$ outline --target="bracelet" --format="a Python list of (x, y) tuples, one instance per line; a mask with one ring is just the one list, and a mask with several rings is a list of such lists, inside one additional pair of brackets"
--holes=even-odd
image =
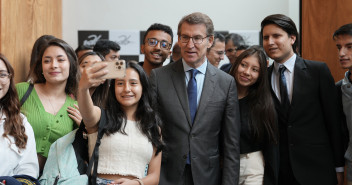
[(144, 185), (143, 181), (139, 179), (134, 179), (134, 180), (139, 182), (140, 185)]

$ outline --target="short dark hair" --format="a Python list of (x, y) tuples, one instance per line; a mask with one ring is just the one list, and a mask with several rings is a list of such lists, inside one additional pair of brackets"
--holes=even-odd
[(91, 45), (80, 45), (76, 48), (75, 52), (78, 57), (78, 52), (86, 50), (93, 50), (93, 46)]
[(231, 40), (235, 46), (245, 45), (245, 42), (242, 36), (236, 33), (228, 33), (230, 34), (226, 35), (225, 40), (225, 44), (226, 44)]
[(264, 19), (261, 23), (261, 34), (263, 37), (263, 29), (266, 25), (273, 24), (279, 27), (283, 30), (290, 36), (294, 35), (297, 38), (292, 46), (293, 51), (297, 54), (298, 54), (298, 50), (297, 48), (299, 44), (299, 35), (295, 24), (292, 20), (292, 19), (285, 15), (281, 14), (275, 14), (265, 17)]
[(120, 50), (121, 48), (119, 44), (113, 41), (106, 39), (102, 39), (97, 41), (93, 49), (94, 52), (97, 52), (104, 56), (104, 57), (110, 53), (110, 50), (112, 50), (116, 52)]
[(342, 26), (335, 31), (333, 35), (333, 39), (335, 40), (337, 36), (344, 35), (348, 35), (352, 36), (352, 23), (348, 23), (350, 24), (346, 24)]
[(56, 46), (62, 48), (65, 52), (68, 58), (70, 65), (69, 71), (69, 75), (65, 89), (65, 93), (68, 94), (72, 94), (75, 96), (77, 91), (80, 74), (79, 74), (77, 57), (72, 47), (64, 41), (60, 39), (56, 38), (51, 40), (42, 47), (39, 58), (37, 58), (35, 65), (34, 64), (32, 71), (31, 69), (30, 75), (33, 79), (33, 83), (43, 83), (47, 82), (43, 74), (42, 64), (42, 60), (45, 50), (51, 46)]
[(173, 42), (173, 32), (171, 28), (170, 26), (169, 28), (169, 26), (158, 23), (155, 23), (151, 25), (147, 30), (144, 35), (143, 39), (143, 43), (145, 43), (145, 41), (147, 34), (151, 31), (163, 31), (171, 36), (171, 45)]
[(178, 31), (177, 33), (180, 37), (181, 27), (184, 22), (185, 22), (192, 25), (199, 24), (204, 24), (206, 27), (206, 34), (207, 36), (214, 35), (214, 26), (212, 21), (208, 15), (198, 12), (194, 12), (196, 13), (193, 13), (183, 17), (179, 23), (178, 26)]
[(214, 41), (211, 47), (209, 48), (207, 48), (208, 53), (212, 47), (213, 48), (218, 40), (220, 42), (225, 42), (225, 38), (224, 35), (220, 34), (222, 33), (216, 32), (214, 34)]

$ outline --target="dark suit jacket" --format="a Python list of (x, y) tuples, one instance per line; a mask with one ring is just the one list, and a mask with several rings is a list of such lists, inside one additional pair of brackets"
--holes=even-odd
[[(293, 92), (291, 104), (288, 116), (283, 115), (279, 107), (280, 102), (274, 92), (272, 92), (279, 118), (280, 146), (280, 178), (285, 179), (288, 171), (289, 165), (291, 165), (293, 173), (297, 181), (303, 185), (311, 185), (315, 184), (324, 185), (332, 185), (337, 183), (335, 167), (342, 167), (344, 164), (340, 122), (337, 109), (337, 95), (334, 80), (326, 64), (319, 62), (305, 60), (297, 56), (294, 69)], [(269, 78), (270, 80), (274, 64), (269, 69)]]
[(229, 73), (232, 66), (232, 64), (230, 63), (226, 63), (228, 64), (223, 64), (220, 68), (220, 70), (225, 71), (223, 72)]
[[(187, 94), (185, 82), (185, 75), (182, 61), (177, 61), (161, 68), (152, 70), (150, 80), (157, 97), (158, 109), (163, 119), (164, 124), (162, 128), (163, 138), (166, 144), (166, 150), (163, 149), (160, 179), (160, 185), (175, 185), (182, 184), (182, 176), (185, 168), (187, 155), (190, 150), (191, 156), (191, 165), (192, 173), (195, 185), (233, 185), (238, 184), (239, 176), (239, 148), (240, 126), (239, 111), (236, 86), (234, 80), (234, 78), (216, 68), (208, 62), (203, 88), (194, 123), (191, 126), (191, 121)], [(223, 159), (223, 168), (220, 170), (220, 152)]]

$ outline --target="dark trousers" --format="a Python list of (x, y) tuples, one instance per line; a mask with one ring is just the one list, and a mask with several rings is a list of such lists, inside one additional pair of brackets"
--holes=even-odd
[(289, 154), (287, 146), (282, 146), (281, 144), (280, 153), (280, 160), (279, 179), (279, 185), (300, 185), (300, 184), (296, 179), (294, 175), (289, 157)]
[(183, 175), (183, 183), (184, 181), (183, 185), (194, 185), (192, 173), (191, 166), (192, 165), (186, 164), (185, 169)]

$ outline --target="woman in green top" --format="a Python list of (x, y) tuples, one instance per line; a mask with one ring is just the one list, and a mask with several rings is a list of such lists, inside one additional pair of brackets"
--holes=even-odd
[[(76, 126), (75, 122), (79, 124), (82, 118), (78, 110), (77, 103), (72, 97), (76, 95), (79, 76), (77, 58), (74, 51), (67, 43), (60, 39), (53, 39), (44, 46), (40, 52), (40, 56), (31, 70), (30, 75), (33, 79), (34, 87), (28, 98), (22, 106), (21, 111), (27, 116), (28, 120), (32, 126), (34, 131), (39, 164), (41, 170), (43, 169), (51, 144), (61, 137), (73, 130)], [(20, 100), (24, 96), (30, 84), (25, 82), (16, 85)]]

